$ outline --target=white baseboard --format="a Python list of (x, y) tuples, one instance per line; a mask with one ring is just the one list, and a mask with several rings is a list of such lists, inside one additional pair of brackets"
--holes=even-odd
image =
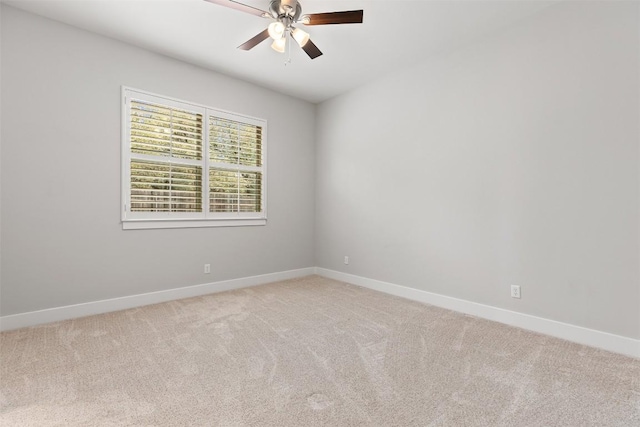
[(640, 358), (640, 340), (621, 336), (499, 308), (390, 283), (318, 267), (309, 267), (300, 269), (247, 277), (136, 295), (54, 308), (0, 317), (0, 331), (8, 330), (137, 307), (185, 298), (253, 286), (315, 274), (382, 292), (514, 326), (578, 343), (634, 357)]
[(132, 308), (174, 300), (253, 286), (310, 275), (315, 273), (314, 267), (300, 269), (247, 277), (166, 290), (117, 298), (84, 303), (0, 317), (0, 331), (9, 330), (75, 318)]
[(421, 302), (490, 320), (529, 330), (547, 335), (633, 357), (640, 358), (640, 340), (621, 336), (521, 313), (447, 296), (345, 273), (327, 269), (316, 267), (315, 271), (318, 275), (397, 296)]

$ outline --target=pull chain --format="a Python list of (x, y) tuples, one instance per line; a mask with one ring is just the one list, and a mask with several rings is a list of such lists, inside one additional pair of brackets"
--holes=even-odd
[(289, 34), (289, 30), (285, 31), (286, 43), (287, 56), (288, 56), (284, 63), (285, 66), (289, 65), (291, 62), (291, 41), (289, 37), (287, 37)]

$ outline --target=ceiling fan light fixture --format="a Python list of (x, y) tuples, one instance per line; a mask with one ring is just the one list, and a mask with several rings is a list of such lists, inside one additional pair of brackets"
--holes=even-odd
[(271, 46), (274, 50), (280, 53), (284, 53), (285, 52), (286, 44), (286, 39), (285, 37), (281, 37), (281, 38), (274, 41)]
[[(302, 7), (299, 0), (270, 0), (268, 11), (242, 3), (246, 0), (206, 0), (206, 1), (241, 11), (252, 15), (270, 19), (271, 22), (268, 27), (237, 48), (247, 51), (252, 49), (269, 38), (273, 39), (271, 47), (278, 52), (284, 53), (290, 46), (289, 34), (310, 58), (314, 59), (322, 55), (322, 51), (315, 45), (306, 32), (296, 28), (294, 25), (310, 25), (359, 24), (363, 23), (363, 10), (354, 10), (317, 13), (302, 15)], [(290, 63), (290, 58), (285, 63)]]
[(286, 29), (284, 24), (281, 22), (277, 21), (270, 24), (269, 23), (268, 30), (269, 36), (276, 41), (282, 38)]
[(292, 32), (293, 37), (299, 45), (300, 47), (304, 47), (307, 43), (308, 42), (310, 37), (309, 34), (302, 30), (298, 28), (294, 28)]

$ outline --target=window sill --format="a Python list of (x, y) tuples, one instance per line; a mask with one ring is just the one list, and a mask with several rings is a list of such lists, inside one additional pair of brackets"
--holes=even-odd
[(262, 226), (266, 225), (267, 219), (235, 219), (205, 220), (132, 220), (122, 221), (123, 230), (157, 229), (178, 228), (195, 228), (218, 227), (256, 226)]

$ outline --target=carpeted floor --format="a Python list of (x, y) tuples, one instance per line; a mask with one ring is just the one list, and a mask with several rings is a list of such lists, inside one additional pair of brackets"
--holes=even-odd
[(640, 360), (602, 351), (315, 276), (2, 333), (0, 344), (1, 367), (0, 426), (13, 426), (493, 426), (640, 426)]

